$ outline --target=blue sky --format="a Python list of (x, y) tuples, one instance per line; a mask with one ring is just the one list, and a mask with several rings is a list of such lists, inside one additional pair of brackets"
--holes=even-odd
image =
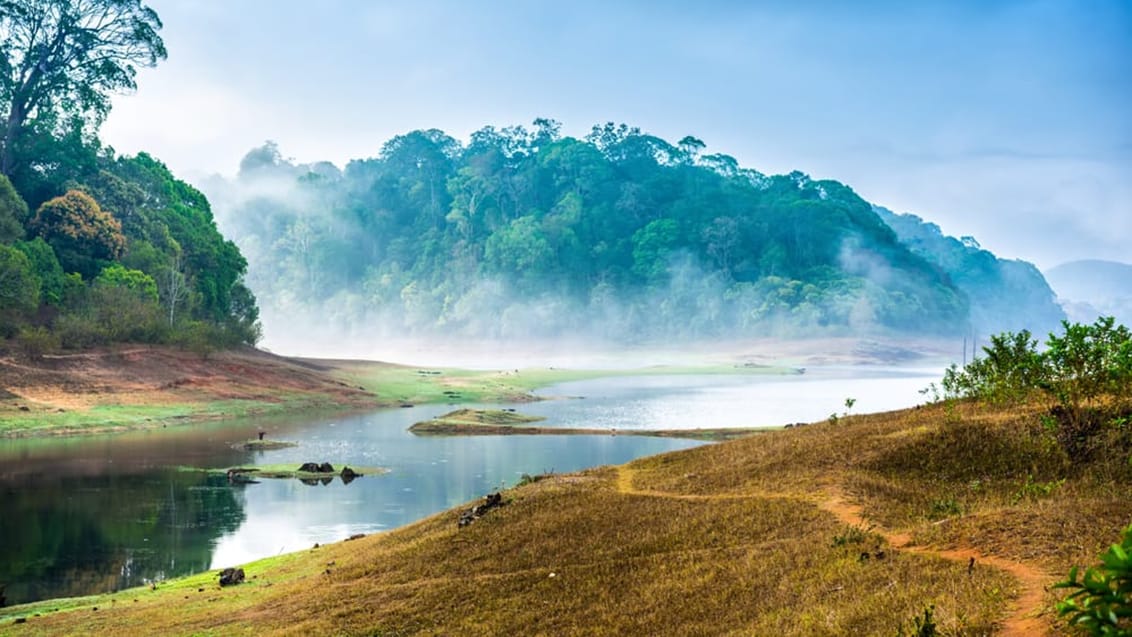
[(210, 173), (233, 174), (244, 152), (270, 138), (298, 162), (372, 157), (389, 137), (419, 128), (439, 128), (460, 139), (484, 125), (529, 124), (536, 116), (558, 119), (568, 135), (583, 136), (595, 123), (624, 122), (673, 141), (690, 133), (745, 165), (771, 174), (794, 170), (847, 183), (866, 199), (900, 212), (914, 212), (955, 235), (972, 235), (1001, 256), (1027, 259), (1045, 268), (1078, 258), (1132, 259), (1132, 2), (1117, 0), (982, 2), (652, 2), (427, 1), (158, 0), (149, 3), (162, 17), (169, 60), (140, 73), (137, 94), (118, 97), (102, 134), (120, 152), (150, 151), (189, 179)]

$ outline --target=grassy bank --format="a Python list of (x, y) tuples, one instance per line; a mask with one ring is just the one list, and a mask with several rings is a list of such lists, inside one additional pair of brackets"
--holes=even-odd
[(468, 402), (477, 403), (515, 403), (536, 400), (531, 394), (534, 390), (561, 383), (605, 377), (680, 375), (766, 375), (799, 373), (799, 369), (777, 366), (721, 364), (652, 366), (639, 368), (607, 369), (530, 368), (506, 370), (476, 370), (445, 368), (423, 368), (362, 361), (313, 361), (349, 383), (375, 393), (383, 405)]
[(81, 633), (437, 635), (442, 634), (626, 634), (881, 635), (910, 634), (930, 609), (936, 629), (947, 635), (1044, 635), (1064, 632), (1050, 610), (1057, 597), (1046, 590), (1075, 564), (1089, 564), (1132, 518), (1132, 473), (1127, 450), (1102, 450), (1071, 463), (1043, 426), (1041, 407), (997, 409), (970, 402), (818, 423), (569, 475), (548, 476), (504, 492), (504, 503), (463, 529), (456, 526), (461, 507), (388, 533), (320, 547), (247, 565), (248, 584), (220, 589), (214, 573), (94, 598), (59, 600), (0, 610), (0, 632), (7, 634), (77, 634)]
[(374, 362), (285, 358), (254, 350), (234, 350), (203, 356), (170, 347), (116, 347), (28, 360), (0, 357), (0, 437), (88, 434), (163, 427), (216, 420), (303, 413), (345, 412), (431, 403), (484, 402), (521, 402), (535, 400), (530, 391), (560, 382), (617, 375), (728, 374), (777, 374), (794, 372), (788, 368), (737, 365), (674, 366), (616, 370), (537, 369), (497, 371), (421, 368)]

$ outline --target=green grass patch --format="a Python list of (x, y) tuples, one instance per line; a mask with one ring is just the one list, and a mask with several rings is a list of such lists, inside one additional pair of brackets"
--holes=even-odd
[(157, 428), (224, 419), (239, 419), (257, 416), (268, 416), (342, 409), (331, 397), (306, 394), (301, 394), (273, 400), (232, 399), (162, 404), (132, 404), (112, 403), (98, 404), (85, 409), (60, 410), (56, 409), (8, 410), (0, 411), (0, 437), (40, 436), (86, 434)]
[(786, 367), (733, 365), (675, 366), (658, 366), (624, 369), (589, 369), (530, 368), (498, 371), (469, 370), (446, 368), (418, 368), (366, 362), (339, 363), (333, 372), (351, 384), (376, 394), (381, 402), (386, 405), (470, 402), (524, 402), (538, 399), (530, 394), (534, 390), (561, 383), (607, 377), (686, 375), (777, 375), (802, 373), (798, 369)]

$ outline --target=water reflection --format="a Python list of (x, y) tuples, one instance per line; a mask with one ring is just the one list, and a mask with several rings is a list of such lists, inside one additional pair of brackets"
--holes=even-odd
[(874, 413), (910, 407), (925, 401), (921, 391), (943, 375), (940, 369), (896, 368), (827, 367), (810, 369), (800, 375), (631, 376), (579, 381), (554, 386), (536, 393), (547, 396), (579, 398), (575, 400), (555, 400), (522, 406), (522, 412), (548, 417), (546, 426), (615, 428), (620, 429), (675, 429), (776, 426), (797, 422), (815, 422), (846, 411), (845, 399), (854, 398), (852, 413)]
[(6, 595), (10, 603), (64, 595), (79, 595), (143, 584), (147, 580), (208, 569), (216, 539), (237, 529), (245, 520), (239, 493), (228, 486), (223, 478), (213, 479), (200, 473), (165, 472), (134, 475), (112, 474), (75, 476), (43, 474), (30, 479), (3, 482), (3, 514), (0, 518), (0, 582), (7, 582)]
[[(7, 584), (8, 603), (115, 590), (157, 579), (224, 567), (351, 536), (395, 528), (515, 483), (523, 473), (566, 472), (702, 444), (694, 441), (618, 436), (551, 436), (417, 437), (405, 431), (411, 424), (456, 408), (437, 405), (324, 420), (284, 420), (226, 423), (81, 439), (0, 440), (0, 584)], [(547, 426), (610, 428), (660, 428), (770, 425), (802, 420), (818, 420), (843, 409), (845, 397), (857, 398), (856, 413), (908, 406), (922, 399), (917, 391), (939, 376), (936, 370), (815, 370), (793, 377), (730, 376), (617, 378), (567, 384), (547, 389), (549, 395), (585, 395), (585, 399), (548, 401), (522, 406), (521, 411), (548, 416)], [(226, 478), (180, 469), (184, 467), (222, 468), (253, 463), (299, 465), (307, 461), (389, 468), (389, 474), (309, 485), (296, 480), (263, 480), (258, 484), (230, 485)], [(232, 445), (253, 438), (261, 428), (272, 439), (297, 441), (298, 447), (250, 453)]]
[[(574, 471), (589, 466), (624, 462), (637, 457), (696, 445), (688, 441), (590, 437), (419, 438), (405, 431), (411, 423), (446, 412), (450, 405), (385, 411), (341, 419), (229, 423), (80, 439), (0, 440), (0, 584), (6, 584), (7, 603), (109, 591), (248, 561), (325, 542), (400, 526), (514, 483), (522, 473)], [(212, 476), (183, 467), (221, 468), (250, 463), (292, 463), (296, 466), (307, 461), (390, 468), (389, 474), (309, 486), (297, 480), (262, 480), (259, 484), (231, 485), (223, 475)], [(297, 441), (296, 448), (257, 452), (239, 450), (232, 445), (254, 437), (263, 428), (270, 438)]]
[(592, 466), (622, 463), (637, 457), (698, 445), (693, 441), (605, 436), (551, 436), (417, 437), (405, 431), (412, 423), (450, 411), (453, 406), (433, 406), (389, 411), (347, 418), (291, 433), (299, 447), (263, 452), (257, 462), (276, 464), (329, 460), (356, 466), (377, 466), (390, 468), (388, 475), (363, 477), (347, 485), (338, 480), (324, 486), (307, 486), (298, 481), (266, 481), (246, 490), (245, 509), (248, 521), (234, 532), (222, 537), (217, 545), (212, 568), (230, 566), (267, 555), (306, 548), (318, 543), (343, 539), (357, 533), (369, 533), (397, 527), (476, 498), (488, 492), (515, 484), (523, 473), (568, 472)]

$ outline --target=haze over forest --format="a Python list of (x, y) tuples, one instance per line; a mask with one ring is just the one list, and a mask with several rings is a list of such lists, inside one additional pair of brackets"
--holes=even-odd
[(437, 0), (409, 3), (249, 1), (196, 3), (156, 0), (170, 57), (155, 69), (140, 69), (136, 94), (115, 97), (102, 137), (120, 153), (149, 152), (196, 186), (211, 172), (233, 177), (246, 151), (271, 139), (298, 164), (330, 159), (342, 169), (352, 159), (375, 157), (387, 140), (414, 130), (439, 129), (464, 143), (485, 124), (501, 128), (545, 117), (562, 121), (564, 135), (582, 139), (594, 123), (625, 122), (674, 143), (688, 134), (766, 174), (803, 173), (848, 184), (865, 199), (893, 210), (913, 212), (953, 236), (973, 236), (997, 256), (1030, 261), (1044, 271), (1074, 259), (1127, 260), (1132, 220), (1132, 6), (1125, 2), (995, 2), (742, 3), (708, 0), (691, 9), (679, 2), (510, 2), (471, 4)]
[[(1048, 330), (1064, 316), (1037, 269), (1029, 263), (999, 260), (968, 237), (961, 241), (943, 236), (938, 227), (870, 205), (839, 181), (815, 180), (799, 172), (772, 177), (741, 165), (731, 156), (706, 152), (705, 143), (689, 135), (674, 144), (624, 124), (596, 125), (584, 139), (561, 136), (559, 122), (538, 118), (531, 129), (520, 126), (478, 129), (466, 146), (439, 130), (414, 131), (387, 141), (375, 158), (352, 161), (342, 170), (327, 162), (296, 166), (271, 142), (246, 154), (236, 181), (212, 180), (205, 186), (222, 230), (236, 241), (249, 261), (248, 280), (263, 310), (268, 346), (309, 348), (314, 340), (349, 342), (352, 348), (400, 337), (530, 340), (567, 337), (605, 343), (789, 336), (917, 334), (952, 336), (1024, 328)], [(302, 334), (303, 345), (280, 338), (285, 333)]]
[[(3, 334), (42, 348), (88, 346), (119, 340), (255, 343), (261, 304), (268, 347), (300, 342), (308, 354), (319, 339), (345, 347), (408, 338), (562, 339), (634, 343), (775, 336), (884, 335), (978, 336), (1023, 326), (1041, 334), (1066, 316), (1037, 268), (1081, 257), (1123, 259), (1129, 239), (1129, 8), (1103, 1), (1082, 12), (1037, 2), (874, 7), (874, 11), (707, 2), (692, 16), (674, 6), (628, 3), (606, 11), (506, 3), (479, 8), (425, 2), (408, 11), (348, 0), (326, 5), (284, 3), (113, 5), (132, 12), (135, 28), (111, 30), (115, 56), (71, 68), (42, 53), (73, 38), (80, 56), (91, 29), (59, 12), (89, 10), (89, 5), (31, 5), (10, 14), (2, 171), (10, 180), (0, 237), (14, 286)], [(1072, 298), (1074, 314), (1125, 303)], [(65, 36), (38, 43), (52, 19)]]

